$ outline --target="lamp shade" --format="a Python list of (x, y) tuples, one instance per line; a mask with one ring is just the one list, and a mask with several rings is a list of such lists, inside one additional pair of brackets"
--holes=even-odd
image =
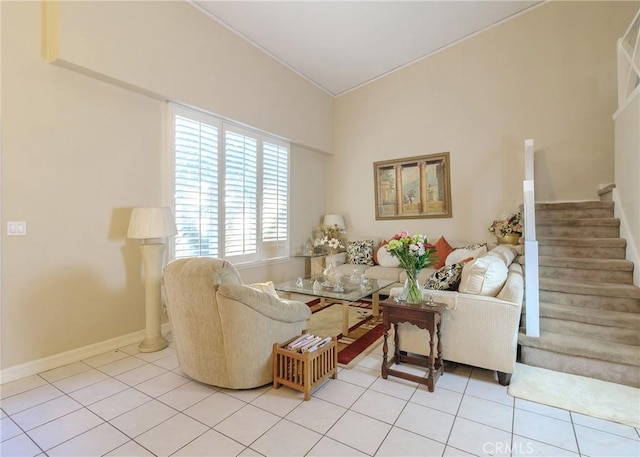
[(340, 215), (330, 214), (324, 216), (323, 223), (326, 226), (332, 226), (336, 225), (339, 229), (343, 229), (343, 231), (346, 227), (345, 225), (344, 218)]
[(177, 234), (177, 229), (170, 208), (166, 207), (139, 207), (133, 209), (130, 220), (127, 237), (132, 238), (139, 239), (162, 238)]

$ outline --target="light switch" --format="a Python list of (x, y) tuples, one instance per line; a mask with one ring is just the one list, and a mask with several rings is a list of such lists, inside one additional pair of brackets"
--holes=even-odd
[(9, 221), (7, 224), (7, 230), (8, 236), (26, 236), (27, 232), (27, 225), (26, 221)]

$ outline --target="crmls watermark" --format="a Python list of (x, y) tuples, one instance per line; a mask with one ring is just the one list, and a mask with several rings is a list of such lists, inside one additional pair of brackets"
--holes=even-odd
[(512, 456), (531, 455), (534, 453), (533, 444), (530, 442), (519, 442), (513, 443), (496, 441), (498, 442), (485, 442), (482, 447), (483, 452), (488, 455), (495, 456)]

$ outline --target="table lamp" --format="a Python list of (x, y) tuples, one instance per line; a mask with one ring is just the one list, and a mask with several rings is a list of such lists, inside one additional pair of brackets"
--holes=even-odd
[(141, 240), (140, 248), (143, 260), (145, 279), (146, 336), (139, 346), (140, 352), (154, 352), (166, 348), (168, 343), (161, 333), (161, 296), (160, 285), (165, 247), (164, 238), (177, 234), (176, 226), (170, 208), (166, 207), (139, 207), (132, 210), (127, 237)]
[(334, 214), (329, 214), (324, 216), (323, 220), (323, 224), (330, 227), (335, 225), (339, 229), (343, 230), (346, 228), (345, 223), (343, 216)]

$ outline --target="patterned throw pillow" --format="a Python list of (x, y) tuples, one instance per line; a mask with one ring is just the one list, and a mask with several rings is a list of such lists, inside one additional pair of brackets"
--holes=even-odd
[(461, 280), (462, 271), (466, 261), (458, 263), (444, 266), (432, 274), (424, 283), (424, 289), (437, 290), (450, 290), (457, 291)]
[(373, 256), (373, 247), (374, 243), (373, 240), (365, 240), (361, 241), (348, 241), (346, 250), (347, 254), (347, 263), (363, 265), (374, 265)]

